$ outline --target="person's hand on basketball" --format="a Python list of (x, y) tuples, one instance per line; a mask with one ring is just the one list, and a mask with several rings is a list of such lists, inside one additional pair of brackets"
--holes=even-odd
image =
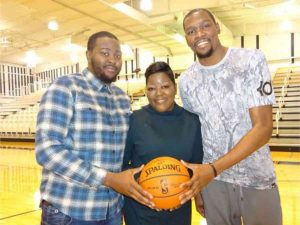
[(171, 212), (180, 208), (182, 206), (180, 205), (177, 207), (175, 207), (168, 210)]
[(132, 198), (140, 203), (152, 208), (154, 207), (154, 204), (151, 199), (153, 198), (151, 194), (144, 190), (137, 182), (134, 177), (134, 175), (138, 173), (142, 170), (143, 166), (143, 164), (141, 167), (129, 169), (118, 173), (114, 173), (108, 172), (105, 179), (104, 184), (105, 185), (112, 188), (116, 191), (122, 194)]
[(168, 209), (162, 209), (154, 207), (152, 209), (156, 210), (157, 211), (170, 211), (171, 212), (181, 207), (181, 204), (180, 206)]
[(181, 184), (181, 188), (186, 189), (188, 190), (182, 193), (179, 197), (181, 201), (181, 204), (183, 204), (198, 194), (202, 189), (204, 187), (211, 181), (212, 181), (214, 177), (214, 173), (212, 170), (211, 166), (208, 164), (194, 164), (185, 162), (182, 159), (181, 162), (187, 167), (192, 170), (193, 174), (191, 179), (190, 180), (186, 182)]

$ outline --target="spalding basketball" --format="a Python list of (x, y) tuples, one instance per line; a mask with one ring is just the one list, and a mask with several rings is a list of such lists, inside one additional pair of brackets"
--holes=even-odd
[(180, 184), (189, 180), (190, 178), (188, 171), (182, 163), (176, 159), (171, 157), (159, 157), (150, 161), (146, 164), (141, 172), (139, 179), (139, 184), (147, 191), (153, 196), (153, 202), (155, 203), (155, 207), (161, 209), (169, 209), (174, 208), (180, 206), (179, 196), (184, 190), (179, 187)]

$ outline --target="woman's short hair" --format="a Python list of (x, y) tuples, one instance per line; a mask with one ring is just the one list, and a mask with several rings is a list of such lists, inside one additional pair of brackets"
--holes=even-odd
[(151, 75), (156, 73), (161, 72), (165, 73), (174, 84), (175, 86), (175, 81), (174, 74), (172, 70), (168, 64), (162, 61), (157, 61), (159, 62), (155, 62), (149, 65), (145, 72), (146, 84), (148, 83), (148, 80)]

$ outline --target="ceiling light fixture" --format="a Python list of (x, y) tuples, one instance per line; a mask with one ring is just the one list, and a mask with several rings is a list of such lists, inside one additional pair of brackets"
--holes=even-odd
[(52, 20), (48, 22), (48, 29), (50, 30), (57, 31), (59, 28), (59, 26), (57, 22), (58, 21)]
[(128, 44), (121, 44), (121, 51), (123, 55), (123, 57), (121, 58), (126, 59), (132, 59), (134, 55), (134, 54), (131, 48)]
[(77, 63), (79, 60), (79, 58), (77, 54), (75, 53), (70, 53), (70, 59), (73, 63)]
[(63, 48), (65, 51), (77, 53), (78, 52), (83, 52), (84, 50), (85, 49), (81, 46), (75, 43), (72, 43), (70, 39), (70, 42), (65, 45), (64, 46)]
[(257, 9), (255, 8), (257, 7), (252, 4), (248, 3), (244, 3), (243, 6), (244, 8), (255, 9)]
[(176, 34), (175, 32), (174, 37), (177, 41), (181, 43), (185, 43), (185, 39), (181, 34), (177, 33)]
[(291, 31), (293, 26), (292, 25), (291, 21), (287, 20), (283, 21), (280, 25), (281, 30), (286, 31)]
[(152, 8), (153, 7), (152, 0), (141, 0), (140, 3), (140, 9), (143, 11), (150, 11)]
[(9, 46), (11, 43), (6, 36), (0, 36), (0, 47), (6, 48), (4, 47), (9, 47)]
[(37, 56), (35, 51), (34, 50), (30, 50), (26, 52), (25, 61), (28, 67), (31, 68), (36, 67), (37, 64), (40, 60), (41, 59)]

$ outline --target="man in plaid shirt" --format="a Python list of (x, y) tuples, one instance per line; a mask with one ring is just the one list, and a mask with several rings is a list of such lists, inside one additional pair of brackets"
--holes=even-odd
[(42, 225), (99, 225), (122, 225), (122, 215), (123, 197), (120, 193), (127, 195), (146, 205), (151, 206), (151, 196), (140, 187), (134, 179), (134, 174), (139, 173), (142, 167), (121, 172), (122, 161), (130, 111), (130, 102), (128, 96), (120, 89), (112, 84), (121, 69), (122, 63), (122, 56), (119, 41), (115, 35), (105, 31), (93, 34), (89, 39), (86, 52), (88, 67), (81, 73), (62, 76), (51, 85), (42, 98), (37, 120), (36, 143), (36, 158), (38, 163), (43, 166), (42, 180), (40, 185), (42, 216)]

